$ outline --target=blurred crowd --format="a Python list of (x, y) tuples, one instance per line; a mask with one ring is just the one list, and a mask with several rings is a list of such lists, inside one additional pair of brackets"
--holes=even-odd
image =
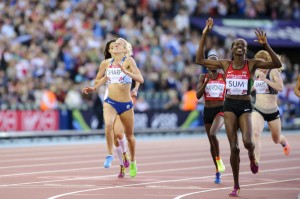
[[(81, 108), (92, 107), (95, 101), (102, 96), (103, 88), (97, 94), (85, 96), (81, 94), (81, 89), (90, 83), (96, 75), (100, 62), (104, 59), (103, 52), (105, 43), (111, 39), (122, 37), (128, 40), (133, 46), (135, 60), (146, 82), (140, 88), (138, 97), (135, 101), (136, 110), (143, 111), (151, 109), (177, 109), (188, 110), (196, 109), (201, 102), (197, 102), (191, 97), (195, 92), (199, 74), (204, 71), (203, 67), (195, 64), (195, 56), (202, 31), (191, 28), (188, 18), (192, 16), (203, 17), (218, 17), (260, 19), (285, 19), (300, 20), (300, 10), (299, 1), (293, 0), (176, 0), (61, 0), (5, 0), (0, 2), (0, 54), (1, 58), (0, 67), (0, 103), (1, 109), (34, 109)], [(280, 95), (280, 105), (289, 116), (299, 114), (293, 107), (299, 105), (299, 100), (294, 97), (290, 89), (299, 72), (299, 64), (290, 62), (288, 56), (282, 55), (282, 61), (285, 67), (282, 74), (286, 87)], [(211, 36), (207, 38), (206, 53), (213, 52), (221, 58), (230, 58), (230, 49), (233, 38), (228, 37), (223, 41)]]

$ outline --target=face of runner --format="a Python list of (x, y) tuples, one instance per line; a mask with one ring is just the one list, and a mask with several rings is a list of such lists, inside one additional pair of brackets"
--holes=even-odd
[(232, 49), (234, 55), (240, 55), (238, 56), (245, 55), (247, 51), (247, 42), (243, 39), (239, 39), (235, 40), (233, 44)]
[(113, 48), (113, 52), (116, 53), (126, 53), (126, 50), (125, 45), (126, 45), (125, 41), (121, 40), (123, 39), (118, 39), (115, 43), (114, 47)]
[[(212, 55), (207, 58), (210, 60), (218, 60), (218, 57), (216, 55)], [(208, 69), (209, 73), (217, 73), (217, 69)]]

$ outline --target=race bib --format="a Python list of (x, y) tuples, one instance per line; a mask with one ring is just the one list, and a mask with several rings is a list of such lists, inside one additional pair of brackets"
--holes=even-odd
[(223, 84), (217, 83), (213, 83), (211, 84), (207, 84), (205, 89), (206, 95), (207, 96), (213, 98), (218, 98), (222, 97), (222, 96), (224, 89), (225, 85)]
[(247, 95), (248, 85), (248, 79), (228, 79), (227, 77), (226, 82), (226, 93), (232, 95)]
[(269, 93), (269, 87), (267, 83), (263, 81), (259, 80), (255, 80), (254, 83), (254, 87), (255, 89), (257, 94), (264, 94)]

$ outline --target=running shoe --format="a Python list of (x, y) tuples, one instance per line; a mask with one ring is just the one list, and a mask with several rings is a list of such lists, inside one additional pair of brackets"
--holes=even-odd
[(287, 146), (283, 147), (284, 153), (285, 155), (289, 155), (291, 149), (290, 146), (286, 140), (286, 145)]
[(239, 196), (240, 188), (241, 187), (234, 187), (233, 191), (228, 195), (231, 197), (238, 197)]
[(107, 155), (104, 163), (104, 168), (110, 168), (111, 166), (112, 161), (114, 160), (114, 156), (112, 155)]
[(122, 160), (123, 158), (123, 163), (125, 168), (128, 168), (130, 164), (128, 155), (125, 153), (127, 152), (123, 153)]
[(225, 171), (225, 165), (223, 163), (222, 159), (218, 159), (220, 160), (216, 160), (217, 165), (218, 169), (219, 172), (222, 173)]
[(259, 169), (259, 167), (258, 162), (254, 159), (252, 160), (250, 160), (250, 168), (253, 174), (254, 174), (258, 173)]
[(125, 168), (123, 165), (120, 165), (120, 172), (118, 176), (118, 178), (124, 178), (125, 176), (126, 169)]
[(221, 173), (219, 172), (217, 172), (215, 178), (215, 182), (214, 180), (215, 184), (220, 184), (221, 182)]
[(137, 173), (137, 169), (136, 162), (131, 162), (130, 165), (130, 175), (131, 177), (135, 177)]

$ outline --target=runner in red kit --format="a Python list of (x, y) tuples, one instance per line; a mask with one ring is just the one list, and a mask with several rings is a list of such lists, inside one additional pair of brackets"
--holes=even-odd
[[(221, 158), (220, 153), (219, 146), (219, 142), (216, 136), (217, 132), (219, 131), (222, 126), (224, 122), (224, 118), (223, 107), (225, 92), (225, 81), (222, 73), (220, 73), (216, 70), (209, 70), (208, 74), (200, 74), (199, 81), (197, 87), (197, 98), (200, 99), (204, 94), (204, 111), (203, 116), (206, 132), (209, 140), (210, 146), (211, 155), (216, 168), (216, 174), (214, 183), (219, 184), (221, 183), (221, 173), (225, 171), (225, 167)], [(207, 59), (214, 60), (218, 60), (218, 57), (215, 55), (210, 55)]]
[(228, 195), (232, 197), (238, 197), (239, 192), (240, 190), (239, 179), (240, 151), (238, 143), (238, 130), (241, 129), (244, 147), (248, 150), (248, 154), (250, 161), (250, 166), (251, 170), (255, 175), (258, 171), (259, 167), (255, 157), (254, 148), (255, 148), (252, 136), (253, 131), (252, 126), (251, 114), (252, 110), (250, 93), (253, 81), (252, 78), (257, 68), (268, 69), (279, 68), (283, 67), (276, 54), (268, 44), (266, 34), (261, 30), (256, 30), (255, 33), (257, 37), (255, 41), (260, 43), (270, 55), (273, 61), (266, 61), (255, 59), (246, 60), (247, 46), (247, 42), (243, 39), (239, 38), (234, 41), (232, 45), (232, 53), (233, 59), (231, 60), (226, 59), (220, 60), (210, 60), (204, 58), (204, 46), (207, 34), (213, 25), (213, 21), (210, 17), (206, 23), (200, 42), (197, 54), (196, 63), (203, 65), (210, 69), (223, 69), (225, 73), (226, 83), (226, 93), (224, 105), (224, 117), (225, 127), (231, 150), (230, 159), (234, 181), (234, 186), (233, 191)]

